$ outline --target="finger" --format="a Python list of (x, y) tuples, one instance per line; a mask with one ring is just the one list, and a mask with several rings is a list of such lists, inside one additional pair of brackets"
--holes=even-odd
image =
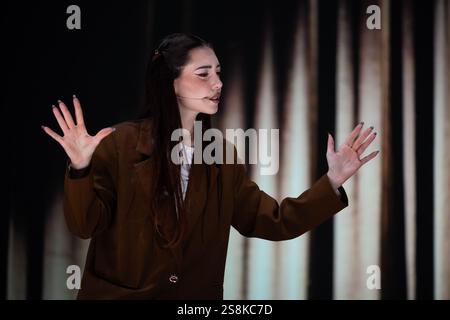
[(56, 106), (52, 105), (52, 110), (58, 123), (64, 134), (66, 134), (66, 133), (69, 129), (65, 120), (61, 114), (59, 110)]
[(366, 149), (372, 142), (376, 137), (377, 133), (375, 132), (374, 131), (366, 140), (357, 150), (358, 155), (359, 155), (363, 154)]
[(80, 102), (78, 98), (74, 95), (73, 96), (73, 102), (75, 110), (76, 123), (78, 127), (84, 127), (84, 119), (82, 110)]
[(367, 138), (372, 131), (374, 127), (372, 126), (368, 128), (367, 128), (362, 135), (360, 135), (354, 143), (352, 147), (354, 150), (358, 150), (358, 149), (366, 138)]
[(327, 152), (332, 153), (336, 152), (335, 151), (334, 144), (334, 140), (331, 134), (329, 133), (328, 133), (327, 150)]
[(354, 129), (351, 133), (347, 138), (345, 141), (345, 143), (351, 147), (353, 145), (354, 141), (358, 135), (362, 128), (364, 124), (364, 122), (360, 122)]
[(110, 128), (105, 128), (101, 130), (97, 133), (95, 137), (94, 137), (97, 142), (98, 143), (99, 143), (107, 136), (116, 130), (116, 128), (108, 127)]
[(360, 160), (362, 164), (363, 165), (375, 157), (379, 152), (380, 151), (375, 151), (371, 153)]
[(64, 116), (64, 118), (70, 130), (71, 129), (75, 127), (75, 125), (73, 119), (68, 109), (64, 103), (60, 100), (58, 100), (58, 104)]
[(61, 144), (62, 144), (62, 140), (63, 140), (61, 136), (60, 136), (51, 129), (45, 126), (41, 126), (41, 127), (44, 131), (46, 133), (50, 136), (55, 140)]

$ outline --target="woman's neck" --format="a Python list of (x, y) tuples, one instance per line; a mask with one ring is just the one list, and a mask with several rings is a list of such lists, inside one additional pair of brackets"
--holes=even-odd
[(194, 123), (198, 112), (188, 111), (183, 111), (183, 108), (180, 108), (180, 117), (181, 115), (182, 128), (187, 130), (189, 132), (190, 136), (191, 137), (185, 136), (183, 138), (183, 143), (188, 146), (193, 146), (194, 138)]

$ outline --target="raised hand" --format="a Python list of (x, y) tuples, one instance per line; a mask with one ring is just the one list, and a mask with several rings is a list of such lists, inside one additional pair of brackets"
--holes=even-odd
[(370, 133), (373, 131), (373, 127), (367, 128), (364, 133), (358, 136), (361, 131), (364, 124), (362, 121), (355, 128), (347, 138), (345, 142), (335, 152), (334, 139), (329, 133), (328, 138), (328, 146), (326, 155), (329, 169), (327, 174), (330, 179), (331, 183), (336, 190), (339, 187), (348, 179), (363, 165), (375, 157), (380, 151), (375, 151), (364, 157), (360, 158), (366, 149), (376, 137), (376, 132)]
[(62, 101), (58, 100), (58, 105), (60, 110), (53, 104), (52, 109), (56, 119), (64, 135), (60, 136), (47, 126), (41, 126), (44, 131), (61, 145), (70, 159), (72, 167), (76, 169), (84, 168), (88, 166), (91, 160), (93, 154), (96, 148), (101, 141), (115, 130), (115, 128), (108, 127), (101, 130), (94, 136), (89, 135), (85, 127), (81, 105), (77, 97), (74, 94), (73, 98), (73, 102), (75, 110), (76, 124), (74, 121), (67, 107)]

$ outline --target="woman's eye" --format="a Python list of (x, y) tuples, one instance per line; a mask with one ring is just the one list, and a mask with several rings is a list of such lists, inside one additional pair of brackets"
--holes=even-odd
[[(197, 76), (204, 78), (208, 77), (210, 75), (207, 73), (199, 73), (201, 74), (197, 74)], [(218, 71), (215, 73), (219, 76), (222, 74), (220, 73), (222, 72)]]

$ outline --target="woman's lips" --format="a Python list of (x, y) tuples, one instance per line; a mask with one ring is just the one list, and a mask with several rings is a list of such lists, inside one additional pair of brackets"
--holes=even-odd
[(220, 102), (220, 95), (214, 97), (210, 98), (209, 99), (209, 100), (217, 104)]

